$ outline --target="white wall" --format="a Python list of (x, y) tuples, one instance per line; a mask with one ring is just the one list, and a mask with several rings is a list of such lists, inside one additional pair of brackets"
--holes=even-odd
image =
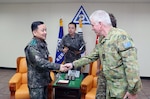
[[(67, 26), (69, 22), (73, 19), (80, 6), (82, 5), (86, 11), (89, 16), (93, 11), (100, 9), (102, 9), (112, 13), (116, 16), (118, 25), (118, 27), (123, 29), (130, 33), (133, 38), (138, 50), (138, 57), (140, 66), (140, 70), (141, 76), (150, 77), (150, 71), (149, 73), (150, 68), (149, 66), (150, 64), (148, 60), (148, 56), (150, 55), (150, 51), (149, 53), (150, 48), (148, 45), (150, 41), (148, 38), (150, 36), (149, 32), (150, 14), (149, 8), (150, 10), (150, 3), (104, 3), (100, 2), (101, 3), (47, 3), (37, 3), (31, 4), (33, 3), (19, 4), (0, 4), (0, 35), (1, 33), (0, 40), (0, 66), (3, 67), (8, 67), (12, 68), (16, 67), (16, 58), (19, 56), (24, 56), (24, 48), (29, 41), (31, 40), (32, 36), (32, 35), (30, 27), (31, 23), (36, 20), (40, 20), (44, 21), (47, 26), (48, 32), (47, 38), (48, 48), (50, 53), (53, 58), (55, 58), (56, 47), (57, 45), (57, 40), (59, 29), (59, 19), (61, 18), (63, 19), (64, 29), (65, 34), (67, 34)], [(87, 43), (87, 54), (94, 48), (95, 44), (95, 37), (96, 37), (94, 33), (91, 29), (91, 26), (87, 25), (83, 25), (84, 38)], [(85, 72), (87, 72), (89, 68), (86, 68)]]

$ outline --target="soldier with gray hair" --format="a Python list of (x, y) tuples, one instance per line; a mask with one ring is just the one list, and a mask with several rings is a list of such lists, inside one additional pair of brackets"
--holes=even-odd
[[(137, 94), (141, 89), (142, 85), (139, 72), (139, 65), (137, 59), (137, 50), (133, 41), (129, 34), (125, 31), (121, 29), (117, 28), (114, 28), (111, 23), (111, 21), (109, 15), (106, 11), (102, 10), (97, 10), (90, 16), (91, 26), (92, 24), (92, 29), (96, 34), (96, 35), (100, 36), (99, 42), (90, 54), (83, 57), (78, 60), (77, 60), (72, 63), (64, 64), (70, 69), (74, 67), (75, 68), (85, 65), (97, 60), (98, 59), (100, 59), (102, 68), (100, 72), (101, 75), (98, 75), (98, 78), (103, 76), (106, 80), (104, 86), (106, 83), (106, 91), (105, 93), (101, 93), (99, 83), (102, 82), (98, 79), (98, 84), (97, 88), (96, 99), (137, 99)], [(105, 96), (106, 97), (101, 97), (101, 96)]]

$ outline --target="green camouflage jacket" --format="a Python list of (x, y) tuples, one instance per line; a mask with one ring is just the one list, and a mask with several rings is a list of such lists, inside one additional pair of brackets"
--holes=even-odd
[(129, 35), (124, 31), (120, 29), (114, 28), (112, 28), (109, 32), (107, 36), (105, 38), (100, 36), (99, 43), (90, 54), (80, 59), (73, 62), (74, 67), (82, 66), (94, 61), (95, 61), (98, 59), (100, 59), (103, 67), (103, 70), (102, 70), (105, 76), (107, 83), (107, 90), (106, 97), (111, 97), (122, 98), (125, 94), (127, 91), (134, 94), (138, 92), (141, 88), (142, 85), (139, 73), (139, 66), (137, 60), (137, 51), (133, 42), (133, 41)]

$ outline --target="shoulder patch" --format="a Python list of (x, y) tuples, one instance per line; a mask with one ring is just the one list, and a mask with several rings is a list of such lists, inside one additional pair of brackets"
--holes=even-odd
[(124, 48), (130, 48), (132, 46), (131, 42), (127, 42), (123, 43)]

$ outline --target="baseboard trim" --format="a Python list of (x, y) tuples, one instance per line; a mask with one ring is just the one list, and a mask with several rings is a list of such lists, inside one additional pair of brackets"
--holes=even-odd
[[(4, 67), (0, 67), (0, 69), (9, 69), (16, 70), (16, 68)], [(150, 77), (146, 77), (142, 76), (140, 77), (141, 79), (150, 80)], [(83, 74), (85, 78), (88, 74), (89, 73), (83, 73)]]
[(150, 77), (142, 77), (141, 75), (141, 79), (150, 80)]
[(16, 70), (16, 68), (4, 67), (0, 67), (0, 69), (11, 69)]
[[(139, 78), (144, 79), (150, 80), (150, 77), (146, 77), (142, 76)], [(88, 75), (88, 73), (83, 73), (84, 77)]]

